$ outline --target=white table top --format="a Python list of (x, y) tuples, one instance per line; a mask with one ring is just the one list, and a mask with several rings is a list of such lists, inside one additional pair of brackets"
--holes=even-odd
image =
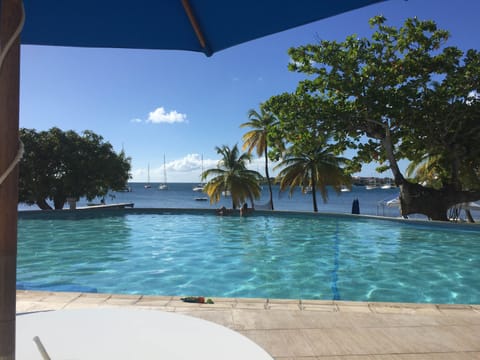
[(52, 360), (139, 359), (164, 359), (171, 360), (184, 359), (233, 360), (237, 359), (272, 360), (271, 356), (254, 342), (235, 331), (208, 321), (176, 313), (160, 311), (113, 308), (65, 310), (16, 315), (16, 360), (43, 359), (33, 339), (37, 335)]

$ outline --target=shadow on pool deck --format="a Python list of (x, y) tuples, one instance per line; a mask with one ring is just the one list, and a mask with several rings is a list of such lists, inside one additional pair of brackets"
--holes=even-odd
[(211, 321), (235, 330), (253, 340), (278, 360), (361, 360), (374, 359), (378, 360), (449, 359), (480, 359), (480, 305), (446, 305), (399, 303), (378, 303), (267, 299), (244, 299), (214, 298), (215, 304), (185, 303), (178, 297), (57, 292), (29, 291), (17, 290), (17, 313), (51, 310), (108, 307), (124, 307), (177, 312)]

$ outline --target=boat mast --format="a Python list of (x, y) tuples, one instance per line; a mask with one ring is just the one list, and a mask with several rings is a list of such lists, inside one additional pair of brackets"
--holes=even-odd
[(164, 156), (164, 184), (166, 185), (167, 183), (167, 179), (166, 166), (165, 153)]

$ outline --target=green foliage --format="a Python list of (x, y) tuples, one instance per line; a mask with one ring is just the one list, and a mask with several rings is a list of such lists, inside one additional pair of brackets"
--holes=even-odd
[(271, 98), (267, 103), (270, 109), (280, 120), (281, 125), (275, 134), (286, 138), (294, 146), (303, 146), (323, 133), (330, 134), (337, 145), (336, 152), (348, 148), (358, 150), (350, 169), (358, 169), (360, 165), (373, 159), (379, 161), (384, 171), (387, 161), (397, 180), (404, 178), (397, 167), (397, 161), (405, 158), (417, 162), (428, 155), (438, 160), (437, 167), (441, 169), (438, 173), (444, 186), (450, 185), (456, 188), (479, 188), (480, 146), (479, 100), (469, 96), (473, 90), (480, 90), (480, 55), (475, 49), (464, 53), (458, 48), (444, 46), (449, 36), (447, 31), (438, 29), (434, 21), (422, 21), (416, 18), (409, 19), (399, 28), (387, 26), (385, 17), (377, 16), (369, 21), (375, 29), (370, 38), (359, 38), (353, 34), (341, 42), (323, 40), (319, 43), (290, 49), (290, 70), (306, 74), (306, 78), (300, 82), (295, 94), (284, 94)]
[(320, 144), (313, 147), (310, 145), (306, 151), (299, 150), (298, 147), (292, 146), (286, 152), (282, 161), (275, 167), (281, 169), (278, 178), (282, 192), (289, 186), (291, 195), (295, 188), (299, 187), (304, 191), (308, 188), (312, 189), (313, 210), (317, 213), (318, 209), (316, 198), (316, 190), (319, 190), (325, 203), (328, 198), (327, 186), (331, 186), (339, 193), (342, 185), (351, 185), (351, 177), (343, 170), (342, 165), (346, 162), (345, 158), (335, 156), (328, 147), (325, 148)]
[(98, 196), (105, 196), (109, 190), (120, 190), (125, 187), (130, 176), (130, 159), (126, 157), (123, 151), (119, 154), (115, 153), (110, 143), (104, 142), (102, 137), (90, 131), (85, 131), (80, 135), (72, 131), (63, 131), (57, 128), (53, 128), (48, 131), (37, 132), (32, 129), (20, 129), (20, 136), (26, 150), (20, 165), (19, 192), (19, 201), (29, 204), (36, 204), (43, 208), (48, 208), (47, 199), (53, 200), (55, 209), (62, 209), (67, 198), (71, 197), (75, 198), (86, 197), (89, 201)]
[(244, 134), (243, 137), (244, 144), (242, 149), (247, 151), (250, 155), (256, 148), (257, 156), (264, 156), (265, 160), (265, 174), (269, 190), (269, 201), (271, 210), (274, 210), (273, 199), (273, 195), (270, 176), (269, 174), (268, 159), (269, 161), (268, 149), (272, 139), (270, 139), (269, 132), (278, 125), (278, 121), (274, 115), (261, 105), (260, 113), (253, 109), (248, 112), (249, 121), (240, 125), (240, 127), (248, 127), (252, 129)]
[(232, 198), (232, 206), (234, 209), (242, 205), (246, 200), (250, 200), (253, 208), (253, 200), (259, 198), (261, 194), (260, 182), (263, 178), (258, 172), (247, 169), (246, 165), (252, 157), (247, 153), (240, 154), (237, 144), (232, 149), (224, 145), (216, 148), (217, 153), (222, 156), (216, 168), (208, 169), (202, 173), (202, 180), (212, 177), (207, 183), (204, 188), (204, 192), (208, 194), (211, 203), (215, 203), (219, 201), (223, 192), (228, 191)]

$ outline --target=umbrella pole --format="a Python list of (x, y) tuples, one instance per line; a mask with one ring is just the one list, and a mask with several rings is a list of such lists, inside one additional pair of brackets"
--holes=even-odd
[[(15, 327), (16, 305), (16, 265), (17, 243), (17, 217), (18, 195), (18, 166), (16, 166), (0, 185), (0, 335), (0, 360), (15, 359)], [(19, 91), (20, 69), (20, 45), (19, 38), (17, 38), (5, 57), (0, 72), (0, 177), (4, 174), (16, 157), (19, 149)], [(21, 4), (19, 0), (0, 0), (0, 44), (2, 52), (21, 21)]]

